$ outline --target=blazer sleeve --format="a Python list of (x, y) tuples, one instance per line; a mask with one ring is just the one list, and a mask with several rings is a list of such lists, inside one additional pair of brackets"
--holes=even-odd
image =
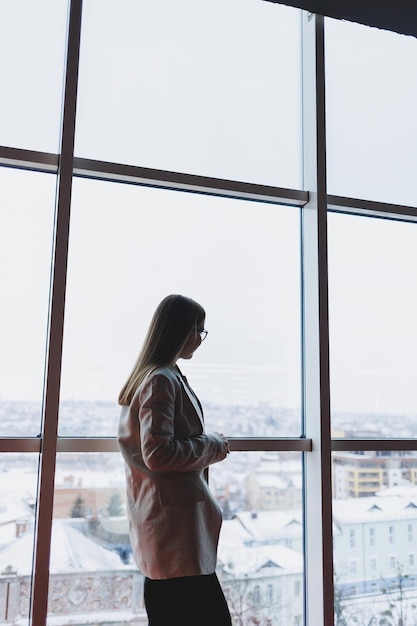
[(176, 408), (176, 396), (178, 389), (174, 381), (168, 377), (157, 373), (149, 379), (142, 389), (139, 410), (140, 434), (142, 455), (145, 465), (152, 471), (196, 471), (204, 469), (209, 465), (222, 460), (227, 456), (226, 445), (222, 438), (215, 434), (205, 434), (189, 437), (180, 437), (175, 434), (175, 427), (174, 420)]

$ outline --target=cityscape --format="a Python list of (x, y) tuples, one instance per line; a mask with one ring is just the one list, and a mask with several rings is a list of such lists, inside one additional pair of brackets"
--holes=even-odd
[[(210, 467), (210, 485), (223, 511), (224, 520), (219, 547), (218, 573), (226, 592), (236, 626), (273, 626), (284, 623), (299, 626), (303, 623), (303, 511), (302, 454), (297, 452), (234, 452), (223, 462)], [(399, 624), (393, 613), (399, 611), (407, 615), (407, 626), (417, 624), (414, 606), (417, 600), (417, 456), (414, 452), (333, 453), (333, 527), (336, 626), (347, 624)], [(49, 623), (61, 626), (95, 624), (132, 625), (147, 624), (141, 598), (142, 576), (132, 560), (125, 506), (124, 471), (121, 454), (102, 453), (60, 453), (57, 457), (51, 553), (49, 603)], [(37, 454), (2, 454), (0, 498), (0, 623), (22, 625), (28, 620), (35, 515), (38, 461)], [(256, 406), (220, 406), (205, 403), (207, 430), (230, 432), (236, 437), (295, 435), (300, 423), (299, 412), (263, 404)], [(61, 404), (62, 436), (115, 436), (119, 409), (114, 404), (70, 401)], [(332, 427), (334, 437), (412, 437), (416, 435), (415, 421), (404, 416), (358, 415), (334, 416)], [(35, 436), (40, 429), (40, 406), (35, 403), (2, 401), (0, 405), (1, 424), (7, 436)]]
[[(230, 437), (300, 437), (302, 428), (301, 408), (280, 407), (266, 402), (248, 405), (238, 404), (216, 404), (204, 401), (205, 422), (207, 431), (215, 431), (219, 429)], [(59, 435), (65, 437), (116, 437), (120, 410), (116, 402), (72, 400), (67, 400), (60, 403)], [(340, 412), (332, 415), (332, 437), (354, 437), (413, 438), (417, 436), (417, 414), (412, 415), (384, 413)], [(20, 401), (4, 400), (0, 399), (0, 436), (17, 437), (37, 437), (41, 430), (41, 403), (30, 401)]]

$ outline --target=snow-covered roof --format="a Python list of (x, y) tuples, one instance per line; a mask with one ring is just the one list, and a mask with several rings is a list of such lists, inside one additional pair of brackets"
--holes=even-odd
[(220, 536), (219, 543), (228, 548), (233, 549), (240, 549), (247, 542), (249, 542), (253, 539), (251, 534), (237, 518), (233, 519), (223, 521)]
[(386, 497), (390, 496), (403, 497), (408, 498), (417, 502), (417, 486), (409, 482), (411, 481), (402, 480), (400, 484), (390, 487), (385, 487), (378, 491), (375, 495), (379, 497)]
[(89, 469), (76, 469), (74, 468), (68, 469), (57, 467), (55, 475), (55, 488), (74, 488), (78, 486), (86, 488), (115, 487), (125, 486), (125, 478), (124, 467), (121, 463), (119, 468), (112, 467), (111, 472), (100, 471), (96, 471)]
[(411, 497), (409, 495), (385, 496), (375, 496), (363, 498), (353, 498), (333, 501), (333, 515), (336, 522), (340, 524), (353, 523), (360, 523), (373, 521), (377, 522), (380, 521), (395, 520), (407, 518), (416, 519), (417, 498), (417, 494)]
[(0, 549), (11, 542), (16, 538), (17, 526), (17, 522), (31, 524), (33, 520), (33, 512), (29, 505), (18, 496), (16, 497), (10, 497), (6, 502), (4, 499), (0, 500)]
[(281, 476), (271, 473), (264, 473), (257, 473), (256, 477), (258, 485), (262, 488), (278, 489), (283, 490), (287, 489), (289, 486), (289, 478)]
[(275, 570), (274, 575), (287, 575), (291, 573), (301, 573), (303, 570), (303, 558), (301, 553), (281, 545), (269, 545), (249, 547), (242, 545), (238, 548), (237, 545), (225, 545), (224, 539), (221, 538), (219, 543), (218, 558), (218, 563), (223, 566), (225, 572), (235, 577), (241, 577), (246, 576), (251, 578), (265, 574), (262, 570), (268, 569), (268, 575), (271, 575), (271, 569)]
[(10, 469), (6, 469), (0, 473), (1, 490), (0, 501), (8, 502), (10, 498), (15, 499), (22, 499), (34, 502), (36, 497), (37, 485), (37, 468), (31, 468), (29, 472), (26, 468), (14, 468)]
[(237, 513), (237, 518), (248, 532), (252, 538), (252, 540), (265, 542), (289, 536), (301, 536), (302, 532), (302, 510), (288, 511), (274, 511), (259, 511), (255, 512), (245, 511)]
[[(54, 520), (52, 528), (50, 573), (55, 573), (104, 571), (126, 569), (117, 553), (103, 547), (72, 526), (68, 520)], [(32, 571), (33, 547), (33, 533), (31, 532), (17, 539), (10, 545), (0, 551), (0, 573), (10, 567), (19, 575), (30, 575)]]

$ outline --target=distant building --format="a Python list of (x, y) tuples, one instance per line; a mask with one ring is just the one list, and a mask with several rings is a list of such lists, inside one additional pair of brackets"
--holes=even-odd
[[(140, 626), (147, 623), (142, 602), (143, 576), (133, 563), (128, 549), (127, 522), (125, 516), (116, 518), (55, 520), (53, 524), (48, 624), (63, 626), (85, 626), (95, 624)], [(274, 626), (303, 623), (303, 521), (301, 509), (284, 511), (240, 511), (232, 520), (224, 520), (220, 538), (217, 570), (227, 595), (236, 624)], [(384, 589), (397, 586), (400, 575), (408, 598), (417, 598), (417, 486), (383, 488), (376, 496), (333, 501), (333, 536), (336, 597), (342, 597), (356, 611), (365, 598), (374, 599), (379, 611), (384, 609)], [(33, 547), (33, 528), (27, 515), (24, 529), (19, 523), (25, 510), (14, 507), (2, 512), (0, 533), (0, 624), (24, 623), (28, 619)], [(125, 559), (119, 556), (121, 545), (126, 549)], [(12, 523), (14, 513), (19, 524)]]
[(337, 499), (370, 497), (385, 487), (391, 487), (402, 484), (406, 481), (417, 485), (417, 457), (416, 453), (403, 451), (387, 452), (374, 451), (357, 453), (353, 452), (333, 453), (333, 466), (332, 470), (333, 486), (333, 497)]
[[(391, 602), (400, 581), (408, 597), (415, 602), (417, 595), (417, 487), (397, 487), (384, 489), (376, 496), (333, 501), (333, 533), (335, 584), (338, 597), (342, 597), (352, 605), (366, 596), (373, 597), (382, 611), (385, 603)], [(234, 520), (224, 522), (219, 551), (219, 561), (227, 583), (236, 582), (238, 589), (242, 589), (241, 570), (245, 570), (248, 589), (253, 590), (253, 585), (259, 584), (261, 597), (266, 598), (268, 585), (272, 585), (275, 594), (279, 594), (277, 587), (283, 588), (285, 578), (287, 587), (296, 586), (299, 579), (292, 566), (297, 563), (302, 568), (303, 527), (301, 511), (241, 511)], [(294, 617), (297, 613), (296, 594), (286, 606)], [(263, 559), (268, 553), (273, 566), (269, 571), (265, 562), (261, 567), (257, 559)], [(286, 559), (280, 560), (275, 548), (287, 548)], [(297, 623), (284, 618), (281, 623)], [(261, 573), (265, 576), (260, 583), (258, 577)], [(253, 602), (250, 594), (247, 602)]]
[(274, 455), (264, 457), (256, 468), (254, 468), (246, 478), (244, 482), (246, 494), (246, 507), (251, 510), (261, 511), (262, 510), (280, 510), (297, 509), (302, 507), (302, 480), (301, 463), (281, 460)]
[[(90, 475), (85, 470), (81, 472), (67, 472), (61, 475), (58, 472), (55, 486), (53, 515), (54, 519), (71, 517), (73, 508), (77, 500), (80, 502), (80, 516), (85, 517), (98, 517), (106, 514), (113, 497), (117, 494), (121, 503), (125, 501), (125, 491), (124, 476), (119, 482), (119, 484), (110, 484), (104, 475), (104, 481), (102, 485), (98, 483), (97, 471)], [(88, 483), (89, 477), (92, 482)]]
[[(285, 521), (291, 526), (290, 515), (280, 521), (280, 512), (267, 512), (260, 513), (258, 518), (247, 512), (243, 512), (239, 517), (224, 522), (220, 539), (217, 571), (223, 586), (235, 624), (278, 626), (282, 624), (301, 625), (303, 621), (303, 561), (302, 552), (280, 545), (280, 541), (274, 534), (274, 529), (279, 532), (279, 528), (285, 535)], [(296, 522), (298, 537), (302, 538), (302, 526)]]
[(299, 553), (302, 553), (303, 547), (303, 530), (302, 509), (281, 511), (277, 510), (273, 511), (243, 511), (238, 513), (235, 518), (240, 524), (246, 533), (244, 540), (245, 546), (268, 545), (281, 545), (294, 550)]
[[(84, 520), (60, 520), (53, 523), (51, 551), (51, 562), (48, 607), (48, 624), (63, 626), (90, 626), (94, 624), (141, 626), (148, 623), (142, 603), (142, 593), (143, 577), (135, 566), (123, 564), (116, 552), (106, 549), (83, 533)], [(5, 624), (23, 623), (28, 619), (31, 582), (33, 547), (33, 531), (13, 541), (0, 552), (0, 623)]]
[(381, 495), (367, 498), (352, 498), (348, 500), (333, 500), (334, 534), (333, 532), (335, 580), (338, 587), (348, 596), (381, 593), (382, 589), (397, 584), (400, 571), (406, 576), (404, 583), (407, 588), (417, 590), (417, 487), (412, 496), (409, 490), (403, 495), (389, 495), (392, 491), (381, 491)]

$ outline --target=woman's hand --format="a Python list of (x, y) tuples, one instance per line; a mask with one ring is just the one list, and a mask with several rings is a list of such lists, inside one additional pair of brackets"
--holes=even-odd
[(215, 433), (220, 437), (221, 437), (225, 445), (227, 455), (228, 454), (230, 453), (230, 447), (228, 439), (222, 434), (224, 433)]

